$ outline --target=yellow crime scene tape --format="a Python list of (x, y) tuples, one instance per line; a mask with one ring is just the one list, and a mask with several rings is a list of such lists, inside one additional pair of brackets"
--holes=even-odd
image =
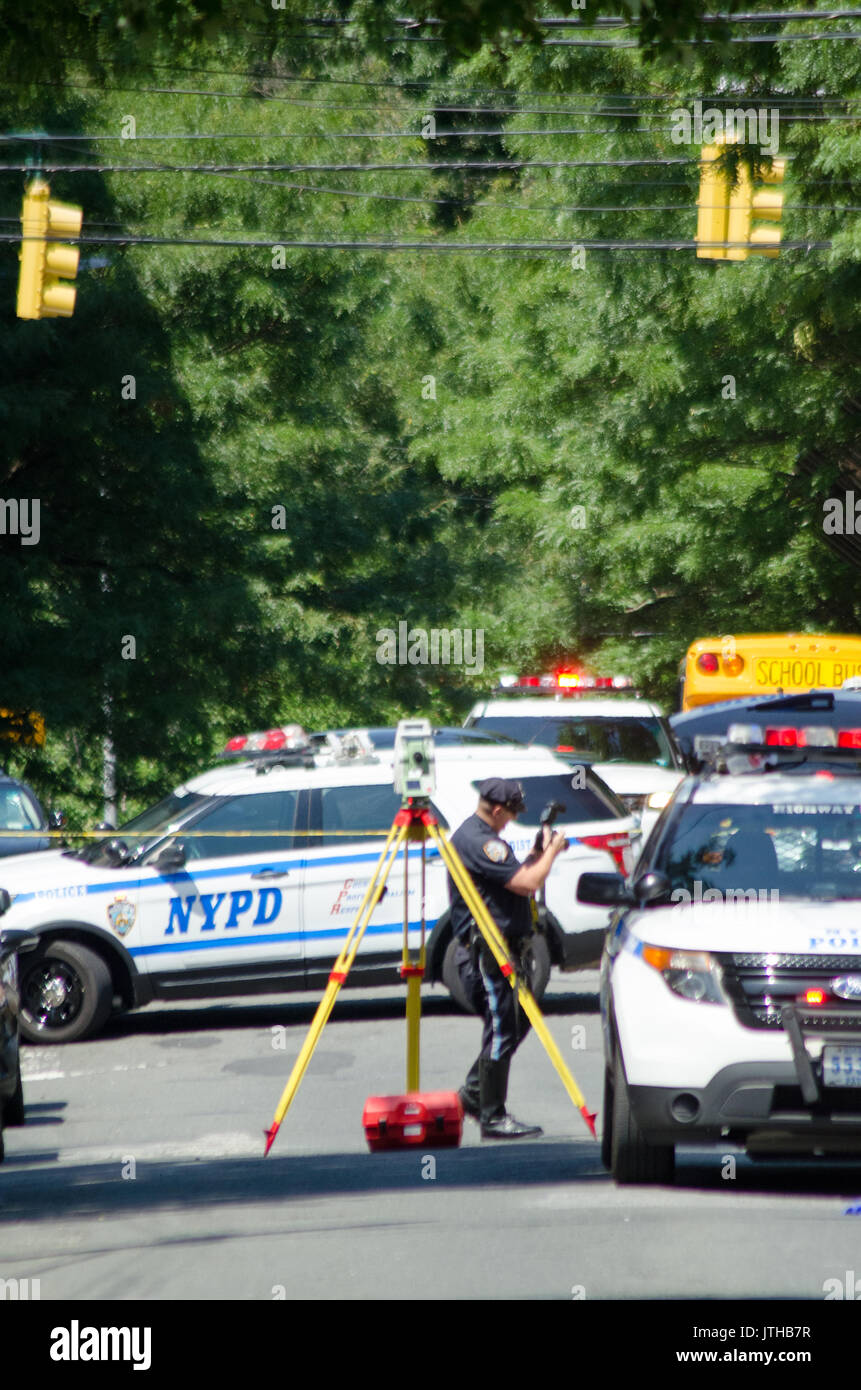
[(199, 837), (223, 839), (230, 838), (274, 838), (279, 837), (290, 838), (324, 836), (343, 837), (355, 839), (374, 836), (383, 839), (388, 835), (388, 831), (375, 829), (325, 830), (190, 830), (128, 831), (121, 828), (113, 831), (99, 830), (0, 830), (0, 836), (18, 839), (32, 838), (41, 839), (50, 838), (66, 840), (75, 839), (90, 839), (109, 840), (115, 838), (131, 839), (164, 838), (172, 835), (184, 838)]

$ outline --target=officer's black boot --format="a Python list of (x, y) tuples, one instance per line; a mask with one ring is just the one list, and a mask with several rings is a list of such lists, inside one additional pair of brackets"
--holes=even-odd
[(505, 1102), (507, 1094), (510, 1056), (496, 1061), (482, 1058), (480, 1064), (481, 1126), (482, 1138), (507, 1138), (538, 1137), (544, 1132), (540, 1127), (527, 1125), (518, 1121), (506, 1111)]
[(477, 1120), (480, 1118), (481, 1111), (480, 1094), (480, 1058), (477, 1058), (470, 1070), (463, 1085), (458, 1092), (465, 1115)]

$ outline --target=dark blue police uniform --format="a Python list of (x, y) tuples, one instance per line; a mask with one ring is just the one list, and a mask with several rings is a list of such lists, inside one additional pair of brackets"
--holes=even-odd
[[(515, 995), (475, 925), (472, 914), (449, 875), (452, 929), (457, 943), (456, 960), (464, 992), (484, 1024), (481, 1050), (470, 1070), (460, 1093), (465, 1112), (481, 1120), (484, 1137), (518, 1137), (542, 1133), (537, 1127), (519, 1125), (505, 1110), (510, 1059), (531, 1026)], [(516, 960), (534, 931), (530, 899), (506, 886), (522, 866), (510, 845), (480, 816), (474, 813), (451, 835), (451, 842)], [(489, 778), (478, 790), (487, 800), (498, 800), (506, 789), (515, 787), (523, 805), (519, 784)]]

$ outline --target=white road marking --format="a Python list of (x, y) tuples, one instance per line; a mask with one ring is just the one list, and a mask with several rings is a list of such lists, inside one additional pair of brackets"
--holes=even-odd
[(22, 1064), (22, 1076), (25, 1081), (36, 1081), (88, 1077), (107, 1074), (109, 1072), (121, 1072), (138, 1071), (159, 1069), (169, 1067), (169, 1063), (164, 1061), (154, 1063), (120, 1064), (109, 1067), (82, 1069), (66, 1071), (29, 1071), (26, 1064)]
[(60, 1149), (60, 1162), (70, 1164), (89, 1164), (122, 1163), (133, 1157), (136, 1162), (192, 1159), (212, 1159), (233, 1157), (262, 1156), (264, 1144), (262, 1127), (259, 1135), (237, 1132), (207, 1134), (195, 1139), (138, 1143), (131, 1140), (122, 1145)]

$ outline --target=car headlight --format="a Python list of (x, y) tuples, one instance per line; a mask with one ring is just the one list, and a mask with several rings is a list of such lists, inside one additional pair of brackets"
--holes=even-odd
[(674, 792), (666, 790), (660, 791), (656, 791), (649, 795), (646, 803), (648, 808), (654, 810), (661, 810), (668, 804)]
[(660, 973), (671, 990), (680, 996), (692, 1002), (710, 1002), (721, 1004), (726, 1002), (721, 989), (720, 967), (715, 959), (707, 952), (692, 952), (648, 945), (644, 945), (641, 954), (644, 961)]

